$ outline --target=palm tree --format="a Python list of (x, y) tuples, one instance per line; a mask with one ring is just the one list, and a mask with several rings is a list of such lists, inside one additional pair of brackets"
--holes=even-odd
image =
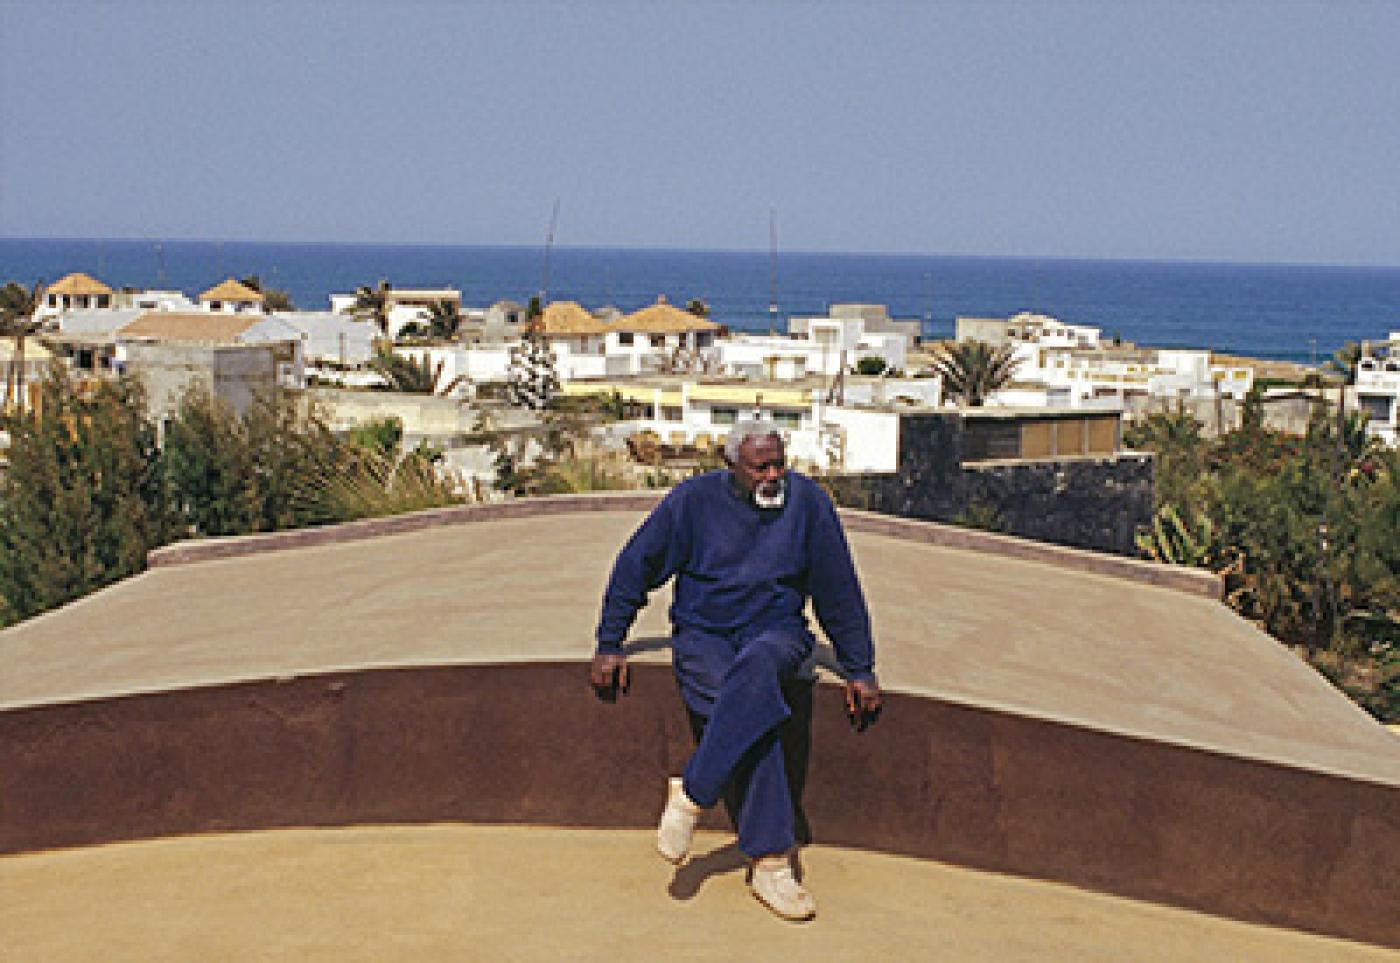
[(3, 406), (7, 408), (13, 398), (23, 407), (25, 400), (25, 371), (24, 358), (25, 338), (39, 328), (34, 316), (40, 302), (43, 283), (37, 281), (31, 290), (11, 280), (0, 289), (0, 335), (15, 338), (14, 349), (7, 370)]
[(1362, 352), (1361, 345), (1354, 341), (1346, 341), (1323, 366), (1323, 371), (1339, 374), (1344, 378), (1347, 385), (1354, 385), (1357, 371)]
[(1020, 360), (1014, 357), (1014, 347), (1008, 344), (997, 346), (977, 340), (967, 340), (941, 346), (934, 357), (933, 368), (942, 377), (944, 395), (960, 400), (970, 407), (981, 406), (989, 395), (1011, 381)]
[(259, 275), (253, 274), (242, 279), (241, 283), (250, 288), (262, 294), (264, 298), (263, 307), (268, 312), (291, 312), (296, 310), (295, 306), (288, 291), (284, 289), (280, 289), (264, 286)]
[(387, 338), (389, 325), (388, 312), (389, 292), (393, 289), (388, 281), (381, 279), (375, 287), (363, 286), (357, 288), (353, 313), (359, 320), (373, 321), (383, 334)]
[(391, 390), (407, 393), (447, 396), (456, 388), (467, 380), (464, 375), (459, 375), (442, 384), (441, 380), (444, 362), (440, 361), (434, 366), (426, 352), (418, 360), (398, 355), (392, 351), (382, 348), (369, 363), (370, 368), (385, 378)]
[(445, 340), (451, 340), (456, 335), (461, 322), (461, 316), (457, 305), (447, 300), (441, 300), (432, 304), (428, 310), (427, 321), (429, 330), (432, 337)]

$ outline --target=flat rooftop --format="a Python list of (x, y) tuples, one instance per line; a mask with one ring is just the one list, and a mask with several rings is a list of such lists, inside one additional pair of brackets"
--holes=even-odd
[[(0, 709), (360, 668), (587, 660), (598, 603), (615, 552), (644, 516), (640, 511), (602, 511), (473, 522), (356, 541), (156, 568), (60, 609), (0, 632)], [(1037, 562), (853, 531), (851, 541), (873, 614), (879, 672), (889, 689), (1400, 787), (1400, 742), (1280, 644), (1212, 599)], [(641, 660), (666, 662), (666, 593), (659, 593), (634, 629)]]
[(700, 833), (693, 861), (677, 871), (653, 853), (650, 832), (432, 825), (277, 831), (164, 839), (0, 858), (0, 922), (7, 957), (26, 960), (381, 959), (771, 959), (790, 954), (815, 959), (870, 958), (966, 961), (1141, 961), (1202, 959), (1273, 962), (1394, 960), (1394, 952), (1348, 941), (1226, 920), (1199, 913), (923, 860), (819, 846), (805, 848), (801, 860), (820, 905), (817, 919), (801, 926), (777, 921), (747, 896), (741, 862), (725, 835)]

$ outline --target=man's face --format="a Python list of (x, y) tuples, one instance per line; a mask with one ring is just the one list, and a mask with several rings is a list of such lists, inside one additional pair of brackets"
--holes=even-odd
[(784, 492), (785, 452), (781, 439), (776, 434), (747, 438), (739, 449), (738, 458), (729, 464), (741, 492), (760, 507), (771, 508), (781, 507)]

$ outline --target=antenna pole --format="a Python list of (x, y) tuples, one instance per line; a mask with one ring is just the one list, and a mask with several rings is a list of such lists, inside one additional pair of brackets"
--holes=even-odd
[(540, 292), (540, 305), (542, 310), (547, 301), (550, 276), (550, 258), (556, 230), (560, 206), (560, 199), (556, 197), (554, 204), (547, 235), (544, 253), (542, 277)]
[(777, 242), (776, 209), (770, 207), (770, 291), (769, 314), (769, 336), (776, 334), (776, 329), (778, 310), (776, 291), (776, 264)]

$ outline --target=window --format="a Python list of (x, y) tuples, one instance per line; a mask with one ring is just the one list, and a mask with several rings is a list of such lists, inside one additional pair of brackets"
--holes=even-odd
[(671, 406), (663, 405), (661, 410), (662, 414), (661, 420), (678, 422), (682, 420), (681, 408), (678, 406)]
[(665, 335), (655, 334), (650, 336), (650, 345), (655, 348), (661, 348), (665, 346)]
[(618, 344), (621, 346), (631, 346), (634, 342), (634, 336), (632, 332), (619, 332), (618, 337)]
[(211, 311), (222, 311), (222, 302), (218, 301), (210, 301), (209, 306)]
[(773, 424), (779, 427), (789, 429), (796, 429), (800, 427), (801, 419), (801, 413), (793, 411), (775, 411), (772, 416)]
[(696, 343), (697, 348), (706, 348), (712, 346), (713, 336), (711, 332), (700, 332), (695, 335)]
[(711, 423), (718, 425), (731, 425), (737, 423), (738, 417), (738, 409), (733, 407), (713, 407), (711, 414)]
[(1363, 395), (1358, 396), (1359, 405), (1361, 409), (1368, 417), (1372, 423), (1381, 422), (1387, 424), (1390, 420), (1390, 410), (1391, 398), (1386, 395)]

